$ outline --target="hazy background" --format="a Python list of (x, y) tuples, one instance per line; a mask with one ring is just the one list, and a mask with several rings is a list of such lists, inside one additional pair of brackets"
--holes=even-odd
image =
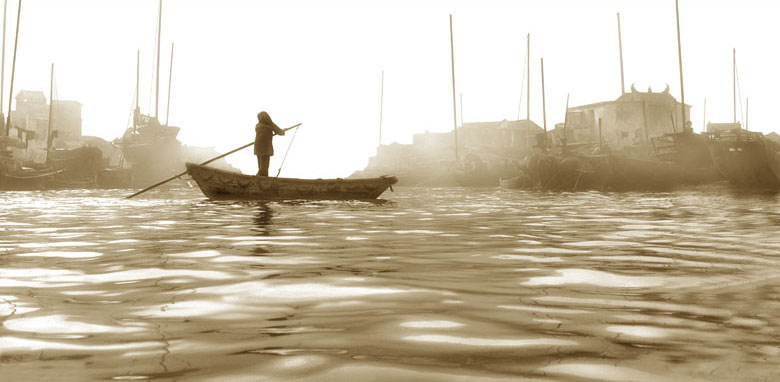
[[(303, 177), (341, 177), (364, 167), (377, 148), (381, 71), (385, 71), (383, 142), (410, 143), (414, 132), (451, 131), (453, 123), (448, 15), (454, 15), (456, 90), (463, 93), (465, 122), (513, 119), (517, 117), (527, 33), (531, 32), (531, 119), (542, 125), (541, 84), (539, 58), (544, 56), (548, 128), (562, 121), (567, 93), (571, 93), (571, 106), (616, 99), (620, 93), (616, 11), (621, 13), (627, 91), (633, 82), (639, 90), (661, 91), (668, 82), (675, 97), (680, 95), (674, 1), (568, 1), (344, 2), (340, 3), (186, 0), (164, 0), (163, 9), (160, 118), (164, 123), (171, 41), (176, 43), (169, 123), (181, 127), (180, 140), (187, 145), (212, 146), (223, 152), (252, 141), (257, 112), (266, 109), (281, 127), (303, 122), (282, 174)], [(136, 49), (141, 49), (141, 109), (153, 115), (153, 72), (158, 0), (27, 0), (23, 1), (14, 95), (21, 89), (49, 91), (49, 64), (55, 62), (58, 99), (77, 100), (83, 104), (83, 133), (111, 140), (121, 135), (128, 123), (135, 89)], [(767, 133), (775, 129), (776, 90), (780, 87), (780, 51), (778, 47), (780, 3), (771, 1), (724, 1), (680, 0), (686, 100), (693, 108), (694, 129), (702, 130), (704, 100), (706, 96), (708, 121), (732, 121), (732, 48), (736, 47), (742, 95), (750, 98), (750, 129)], [(9, 83), (17, 1), (9, 1), (6, 52), (6, 94)], [(254, 173), (257, 165), (250, 149), (229, 158), (245, 172)], [(270, 169), (275, 172), (292, 135), (275, 139), (276, 154)]]

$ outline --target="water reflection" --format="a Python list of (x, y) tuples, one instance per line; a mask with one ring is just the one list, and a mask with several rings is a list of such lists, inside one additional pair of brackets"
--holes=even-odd
[(253, 230), (259, 233), (259, 236), (267, 236), (271, 235), (271, 225), (273, 216), (275, 212), (267, 202), (258, 202), (254, 207), (254, 213), (253, 221), (256, 226)]

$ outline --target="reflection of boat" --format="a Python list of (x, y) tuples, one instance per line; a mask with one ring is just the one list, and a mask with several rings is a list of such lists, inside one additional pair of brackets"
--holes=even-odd
[(306, 179), (262, 177), (231, 172), (186, 162), (187, 171), (197, 183), (203, 193), (211, 199), (234, 200), (300, 199), (325, 200), (345, 200), (376, 199), (388, 188), (397, 182), (397, 178), (392, 176), (364, 179)]
[(714, 132), (706, 133), (707, 144), (714, 164), (718, 171), (732, 184), (743, 187), (759, 187), (776, 188), (780, 187), (780, 145), (765, 139), (760, 132), (750, 132), (740, 129), (736, 129), (728, 132)]

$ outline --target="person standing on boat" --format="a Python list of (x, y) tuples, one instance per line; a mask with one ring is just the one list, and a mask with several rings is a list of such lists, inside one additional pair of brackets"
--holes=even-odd
[(278, 127), (272, 120), (268, 113), (263, 111), (258, 114), (258, 122), (255, 129), (256, 135), (254, 146), (254, 153), (257, 157), (258, 165), (258, 176), (268, 176), (268, 170), (270, 162), (270, 158), (274, 153), (272, 141), (273, 135), (285, 135), (285, 131)]

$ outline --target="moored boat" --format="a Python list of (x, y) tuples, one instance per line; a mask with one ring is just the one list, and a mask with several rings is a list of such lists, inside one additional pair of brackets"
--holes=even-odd
[(714, 132), (706, 133), (707, 145), (714, 164), (717, 169), (729, 182), (738, 187), (759, 188), (770, 188), (775, 189), (780, 188), (780, 145), (764, 138), (761, 132), (750, 132), (740, 129), (735, 129), (727, 132)]
[(309, 179), (287, 178), (263, 177), (227, 171), (191, 163), (186, 163), (187, 172), (197, 183), (204, 195), (211, 199), (224, 200), (258, 200), (281, 199), (338, 200), (365, 200), (376, 199), (387, 189), (397, 182), (397, 178), (393, 176), (386, 176), (364, 179)]

